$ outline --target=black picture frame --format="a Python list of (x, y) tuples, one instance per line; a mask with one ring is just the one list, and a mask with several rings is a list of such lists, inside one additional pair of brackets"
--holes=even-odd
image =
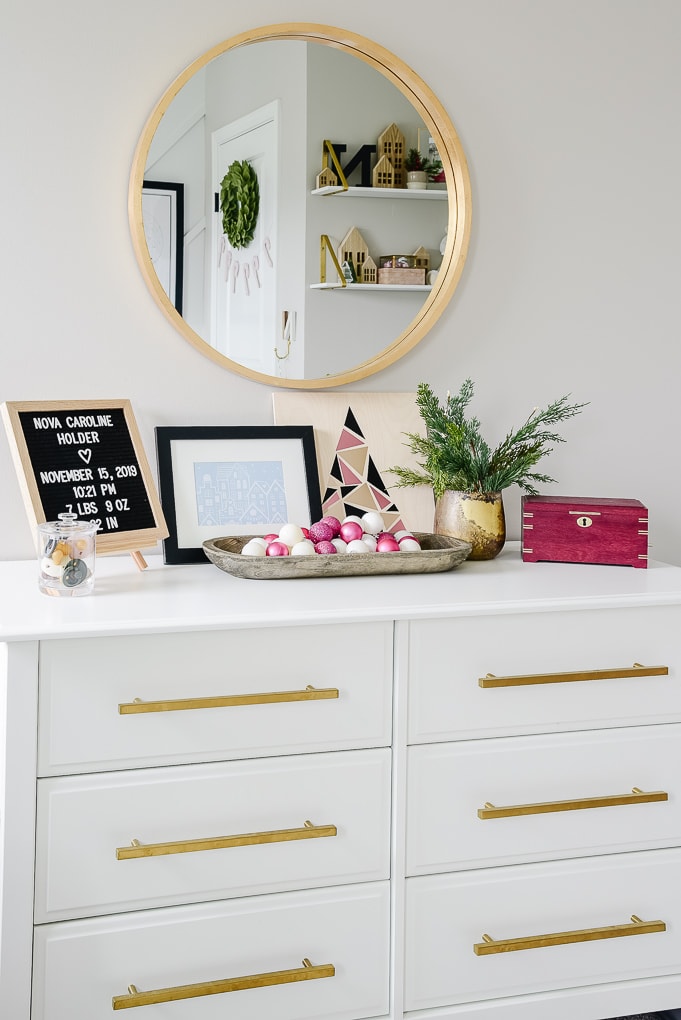
[[(184, 184), (179, 182), (153, 181), (143, 180), (142, 202), (145, 233), (149, 254), (163, 289), (179, 314), (183, 313), (184, 239)], [(162, 202), (153, 208), (144, 200), (150, 196)], [(167, 266), (167, 274), (161, 270), (161, 265)]]
[(269, 426), (159, 426), (155, 430), (160, 500), (169, 534), (163, 542), (164, 563), (169, 564), (210, 563), (203, 550), (203, 540), (231, 535), (263, 535), (278, 530), (285, 521), (277, 518), (282, 516), (304, 527), (322, 518), (322, 507), (313, 426), (276, 425)]

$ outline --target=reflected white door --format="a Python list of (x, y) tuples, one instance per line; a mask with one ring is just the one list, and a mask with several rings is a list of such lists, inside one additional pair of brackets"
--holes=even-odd
[(255, 371), (275, 374), (274, 342), (276, 334), (277, 284), (276, 279), (278, 190), (279, 104), (275, 101), (221, 128), (212, 134), (212, 190), (219, 195), (222, 180), (233, 162), (247, 160), (256, 172), (259, 188), (259, 211), (253, 241), (245, 248), (233, 249), (223, 231), (222, 215), (219, 210), (213, 217), (211, 312), (211, 334), (213, 346), (224, 355)]

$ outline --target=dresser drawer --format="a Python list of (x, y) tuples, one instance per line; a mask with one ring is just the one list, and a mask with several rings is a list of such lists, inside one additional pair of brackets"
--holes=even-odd
[[(340, 1020), (378, 1016), (388, 1012), (389, 950), (389, 884), (369, 884), (321, 891), (288, 893), (223, 902), (130, 913), (116, 917), (55, 923), (36, 928), (32, 1020), (111, 1020), (113, 997), (125, 997), (131, 984), (141, 993), (180, 988), (181, 999), (160, 1004), (140, 1011), (143, 1016), (189, 1020), (243, 1020), (315, 1020), (328, 1015)], [(300, 980), (304, 959), (315, 968), (307, 980)], [(229, 979), (242, 979), (237, 990), (229, 991)], [(226, 989), (207, 995), (209, 988)]]
[(410, 746), (408, 754), (407, 834), (407, 871), (411, 875), (582, 855), (677, 845), (681, 842), (681, 724), (598, 731)]
[[(389, 878), (390, 750), (379, 749), (206, 765), (182, 766), (39, 780), (35, 915), (38, 922), (240, 895)], [(142, 846), (130, 845), (135, 838)]]
[[(405, 1009), (414, 1010), (515, 995), (678, 973), (681, 950), (681, 851), (659, 850), (548, 864), (538, 864), (408, 879), (406, 913)], [(632, 915), (644, 922), (663, 922), (664, 931), (650, 931), (631, 921)], [(496, 946), (484, 937), (499, 940)]]
[[(519, 614), (411, 622), (409, 636), (409, 739), (411, 743), (473, 737), (612, 726), (681, 719), (681, 638), (681, 610), (677, 605)], [(644, 667), (636, 676), (580, 680), (584, 672), (630, 670), (638, 663), (645, 667), (668, 667), (668, 675), (647, 675)], [(558, 681), (546, 682), (557, 674), (566, 674)]]
[(391, 720), (392, 625), (388, 622), (355, 625), (280, 628), (44, 642), (41, 646), (39, 775), (52, 775), (163, 764), (386, 745), (390, 742)]

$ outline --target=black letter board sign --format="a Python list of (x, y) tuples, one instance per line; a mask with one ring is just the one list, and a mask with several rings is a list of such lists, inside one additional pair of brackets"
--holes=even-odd
[(129, 401), (93, 401), (14, 402), (2, 404), (2, 413), (27, 511), (35, 534), (36, 524), (58, 519), (60, 513), (74, 513), (78, 519), (97, 522), (97, 552), (110, 552), (140, 549), (166, 537), (168, 533)]

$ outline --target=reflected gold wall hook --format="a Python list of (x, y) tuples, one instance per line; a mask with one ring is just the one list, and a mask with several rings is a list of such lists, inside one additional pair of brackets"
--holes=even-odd
[(282, 313), (282, 338), (286, 346), (286, 350), (284, 354), (280, 354), (276, 345), (274, 348), (274, 353), (278, 360), (285, 360), (290, 356), (291, 345), (295, 340), (295, 331), (296, 313), (285, 310)]

